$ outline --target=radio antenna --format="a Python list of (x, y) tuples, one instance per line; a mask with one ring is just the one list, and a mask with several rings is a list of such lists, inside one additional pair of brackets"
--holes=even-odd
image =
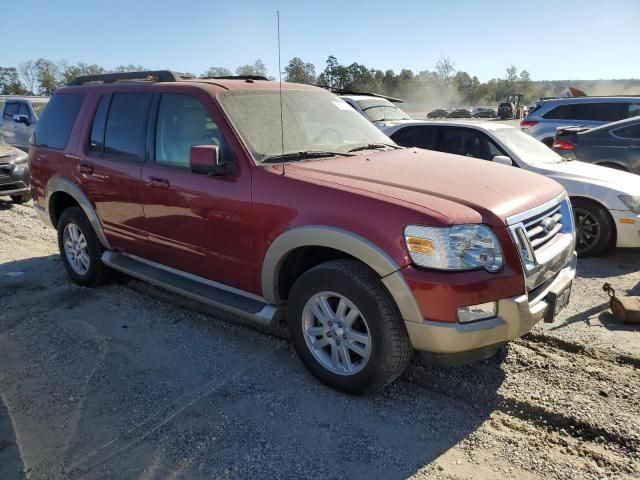
[(280, 13), (277, 9), (277, 29), (278, 51), (278, 61), (279, 83), (279, 90), (280, 112), (281, 134), (282, 163), (282, 175), (285, 175), (285, 163), (284, 156), (285, 152), (284, 141), (284, 134), (283, 111), (282, 88), (282, 79), (281, 58), (280, 35)]

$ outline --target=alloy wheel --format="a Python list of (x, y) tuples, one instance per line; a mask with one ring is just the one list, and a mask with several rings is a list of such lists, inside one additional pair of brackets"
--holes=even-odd
[(577, 246), (577, 251), (585, 251), (591, 249), (599, 241), (601, 234), (601, 227), (600, 223), (592, 213), (586, 210), (575, 208), (574, 212), (576, 224)]
[(70, 266), (75, 273), (79, 275), (86, 275), (89, 270), (90, 264), (90, 259), (87, 242), (84, 235), (79, 227), (73, 223), (69, 223), (64, 227), (63, 236), (63, 242), (65, 255)]
[(334, 374), (343, 375), (352, 375), (364, 370), (370, 358), (372, 347), (372, 339), (369, 327), (363, 315), (353, 302), (346, 297), (336, 292), (324, 291), (313, 295), (305, 304), (302, 314), (302, 328), (305, 341), (307, 346), (314, 357), (322, 366)]

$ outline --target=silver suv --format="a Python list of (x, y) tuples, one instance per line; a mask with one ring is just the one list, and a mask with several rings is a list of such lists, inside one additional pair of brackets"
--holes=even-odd
[(47, 103), (49, 99), (48, 97), (28, 97), (0, 96), (0, 102), (4, 102), (0, 109), (2, 115), (0, 118), (0, 136), (9, 144), (27, 152), (29, 145), (29, 140), (35, 128), (42, 110)]
[(556, 128), (571, 126), (581, 126), (594, 127), (635, 116), (640, 115), (640, 97), (575, 97), (571, 98), (558, 98), (538, 101), (534, 108), (522, 121), (520, 125), (522, 130), (551, 147), (556, 133)]

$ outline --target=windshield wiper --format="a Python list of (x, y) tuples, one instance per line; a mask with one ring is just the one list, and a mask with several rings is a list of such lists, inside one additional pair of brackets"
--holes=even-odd
[(358, 147), (353, 148), (347, 151), (350, 152), (354, 152), (366, 150), (371, 150), (388, 148), (399, 149), (403, 147), (401, 147), (396, 145), (381, 143), (371, 143), (373, 144), (369, 144)]
[(263, 159), (261, 163), (277, 163), (289, 161), (298, 161), (310, 158), (323, 158), (337, 156), (354, 156), (348, 153), (329, 151), (300, 151), (298, 152), (293, 152), (277, 155), (270, 156)]

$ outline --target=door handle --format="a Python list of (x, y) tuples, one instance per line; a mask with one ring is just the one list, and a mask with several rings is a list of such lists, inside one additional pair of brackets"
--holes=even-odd
[(148, 185), (153, 188), (165, 189), (169, 189), (170, 185), (169, 181), (166, 179), (155, 177), (150, 177), (149, 180)]
[(93, 174), (94, 170), (94, 168), (90, 165), (85, 164), (81, 164), (80, 163), (79, 168), (80, 173), (84, 174), (89, 175)]

